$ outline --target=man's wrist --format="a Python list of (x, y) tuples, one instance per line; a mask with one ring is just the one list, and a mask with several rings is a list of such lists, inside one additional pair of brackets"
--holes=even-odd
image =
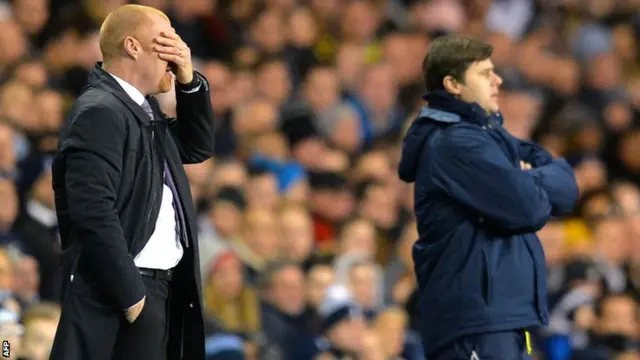
[(201, 81), (199, 77), (195, 71), (193, 71), (193, 74), (190, 82), (184, 83), (180, 82), (176, 77), (176, 85), (180, 90), (185, 91), (189, 91), (194, 89), (200, 86), (201, 85)]

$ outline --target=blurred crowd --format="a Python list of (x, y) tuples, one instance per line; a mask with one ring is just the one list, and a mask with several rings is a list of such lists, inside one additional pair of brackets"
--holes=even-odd
[[(207, 162), (186, 167), (200, 215), (199, 230), (200, 258), (210, 359), (424, 359), (416, 330), (416, 284), (410, 250), (418, 235), (412, 215), (413, 189), (398, 179), (397, 166), (404, 132), (423, 103), (422, 61), (432, 39), (450, 32), (480, 37), (494, 46), (493, 60), (504, 82), (500, 100), (506, 128), (519, 138), (535, 140), (557, 156), (565, 156), (575, 169), (581, 195), (574, 216), (549, 223), (539, 234), (547, 255), (551, 325), (534, 333), (536, 359), (638, 359), (640, 334), (638, 311), (640, 289), (640, 0), (146, 0), (137, 2), (164, 10), (196, 59), (195, 67), (208, 78), (216, 120), (216, 155)], [(98, 36), (100, 24), (107, 14), (126, 0), (0, 0), (0, 339), (9, 340), (12, 359), (46, 360), (55, 332), (61, 298), (59, 271), (60, 246), (51, 184), (50, 161), (67, 109), (84, 87), (88, 72), (100, 58)], [(175, 114), (175, 99), (172, 93), (158, 97), (167, 115)]]

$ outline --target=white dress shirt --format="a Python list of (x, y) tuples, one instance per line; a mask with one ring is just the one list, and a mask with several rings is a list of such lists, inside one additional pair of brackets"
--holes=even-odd
[[(167, 270), (175, 267), (183, 256), (183, 250), (181, 242), (176, 231), (175, 211), (173, 205), (173, 195), (171, 189), (165, 184), (163, 184), (161, 203), (159, 214), (157, 219), (155, 229), (146, 245), (139, 254), (135, 257), (134, 262), (137, 267), (154, 269)], [(112, 74), (111, 74), (123, 89), (138, 105), (142, 105), (145, 100), (145, 96), (132, 85)]]

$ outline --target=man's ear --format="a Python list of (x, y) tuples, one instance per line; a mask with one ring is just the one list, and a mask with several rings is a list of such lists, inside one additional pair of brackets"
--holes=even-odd
[(461, 86), (462, 84), (452, 76), (448, 75), (444, 77), (443, 82), (444, 89), (449, 93), (455, 96), (459, 96), (460, 95), (462, 90)]
[(124, 38), (124, 49), (126, 53), (134, 59), (138, 59), (137, 58), (142, 51), (141, 43), (132, 37), (128, 36)]

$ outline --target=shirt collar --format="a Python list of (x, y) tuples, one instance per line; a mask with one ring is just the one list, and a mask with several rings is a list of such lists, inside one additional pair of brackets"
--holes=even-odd
[(131, 98), (135, 102), (139, 105), (143, 104), (145, 100), (145, 96), (137, 89), (134, 86), (122, 79), (113, 74), (109, 73), (118, 83), (122, 88)]

